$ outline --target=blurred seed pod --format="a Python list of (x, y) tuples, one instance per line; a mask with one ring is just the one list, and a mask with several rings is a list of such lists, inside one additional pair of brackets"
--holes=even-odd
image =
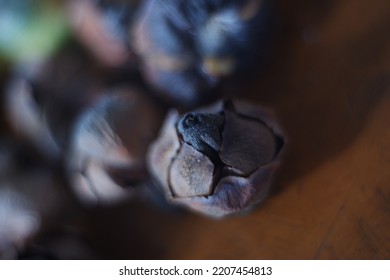
[(7, 121), (15, 135), (32, 143), (47, 157), (53, 159), (58, 159), (66, 148), (73, 123), (76, 118), (83, 110), (96, 102), (99, 98), (100, 90), (103, 86), (105, 75), (76, 47), (69, 47), (62, 50), (54, 56), (34, 63), (24, 63), (14, 68), (2, 97), (5, 116)]
[(275, 18), (272, 1), (264, 0), (244, 0), (240, 1), (232, 0), (211, 1), (197, 0), (144, 0), (134, 23), (134, 50), (139, 55), (143, 73), (146, 79), (160, 94), (161, 98), (175, 106), (190, 109), (220, 98), (220, 85), (233, 78), (242, 84), (242, 80), (263, 66), (263, 60), (270, 48), (271, 36), (274, 30), (273, 25)]
[(7, 87), (5, 100), (5, 109), (8, 121), (17, 135), (27, 138), (33, 142), (37, 147), (51, 158), (58, 158), (60, 153), (60, 149), (53, 136), (48, 126), (44, 115), (41, 114), (41, 109), (34, 100), (33, 88), (29, 82), (25, 79), (20, 78), (12, 81)]
[(171, 111), (165, 121), (158, 138), (152, 145), (148, 154), (148, 166), (155, 179), (160, 183), (169, 201), (183, 205), (195, 211), (211, 217), (222, 217), (249, 209), (253, 205), (265, 198), (270, 187), (273, 174), (279, 163), (285, 140), (280, 128), (270, 115), (258, 107), (237, 101), (228, 101), (223, 104), (220, 102), (213, 106), (179, 116), (176, 111)]
[(154, 138), (163, 119), (163, 110), (147, 97), (146, 93), (133, 88), (123, 87), (102, 98), (97, 104), (84, 112), (78, 120), (73, 132), (68, 159), (68, 171), (73, 188), (76, 194), (85, 205), (111, 205), (127, 199), (133, 195), (136, 190), (136, 186), (148, 178), (145, 159), (148, 146)]
[(74, 205), (70, 197), (66, 191), (62, 175), (50, 167), (36, 155), (31, 152), (30, 148), (21, 144), (17, 144), (13, 143), (1, 143), (0, 146), (0, 251), (0, 258), (9, 259), (16, 258), (19, 253), (42, 231), (49, 228), (66, 216), (67, 211)]
[(132, 35), (130, 29), (134, 15), (138, 8), (140, 0), (72, 0), (68, 2), (68, 16), (72, 27), (77, 37), (94, 55), (101, 63), (108, 66), (115, 67), (120, 66), (132, 60), (132, 51), (129, 44), (132, 39)]

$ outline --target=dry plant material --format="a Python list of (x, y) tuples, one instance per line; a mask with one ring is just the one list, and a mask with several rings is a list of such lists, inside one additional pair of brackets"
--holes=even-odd
[(261, 108), (237, 101), (228, 101), (224, 103), (220, 102), (214, 106), (188, 113), (180, 117), (176, 111), (171, 111), (166, 119), (158, 139), (151, 146), (148, 157), (148, 165), (152, 174), (164, 190), (169, 201), (183, 205), (197, 212), (214, 217), (221, 217), (246, 210), (256, 203), (264, 199), (269, 189), (273, 173), (278, 165), (285, 141), (280, 129), (274, 120)]

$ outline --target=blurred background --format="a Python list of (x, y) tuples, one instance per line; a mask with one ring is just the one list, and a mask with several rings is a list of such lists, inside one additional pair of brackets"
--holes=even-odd
[[(0, 258), (75, 259), (390, 259), (390, 2), (386, 0), (343, 0), (295, 1), (275, 0), (277, 22), (271, 49), (267, 55), (267, 63), (251, 84), (242, 98), (259, 104), (273, 111), (288, 138), (283, 162), (275, 177), (269, 198), (248, 214), (216, 220), (168, 206), (158, 195), (137, 196), (118, 205), (86, 207), (78, 201), (69, 186), (56, 145), (49, 140), (42, 142), (40, 137), (49, 132), (35, 123), (29, 112), (35, 108), (30, 100), (9, 104), (16, 92), (33, 90), (24, 83), (33, 79), (44, 94), (32, 95), (37, 104), (45, 104), (43, 112), (55, 112), (48, 125), (61, 140), (55, 139), (61, 149), (64, 135), (68, 135), (74, 120), (98, 96), (101, 89), (123, 83), (136, 84), (147, 88), (137, 70), (135, 57), (114, 31), (103, 35), (99, 11), (88, 8), (84, 1), (0, 0), (0, 86), (2, 100), (0, 138)], [(19, 118), (33, 120), (24, 125), (29, 128), (27, 132), (15, 129), (15, 123), (20, 126)], [(13, 110), (10, 104), (19, 104)], [(83, 23), (81, 16), (88, 17)]]

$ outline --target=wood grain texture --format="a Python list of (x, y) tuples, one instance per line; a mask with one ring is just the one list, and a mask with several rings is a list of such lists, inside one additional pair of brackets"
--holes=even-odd
[[(218, 221), (212, 220), (193, 214), (171, 212), (141, 204), (97, 213), (89, 220), (89, 228), (100, 234), (91, 240), (106, 256), (114, 258), (171, 259), (390, 259), (390, 0), (296, 1), (277, 0), (283, 27), (275, 42), (268, 67), (244, 97), (270, 108), (274, 111), (288, 138), (288, 144), (284, 162), (275, 179), (273, 193), (262, 205), (246, 215)], [(103, 225), (102, 221), (108, 222), (110, 227), (109, 234)], [(120, 213), (117, 220), (111, 218)], [(129, 211), (125, 217), (123, 211)]]

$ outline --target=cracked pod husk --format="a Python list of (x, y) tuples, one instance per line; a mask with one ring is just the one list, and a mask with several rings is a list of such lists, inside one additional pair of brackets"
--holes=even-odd
[(221, 217), (246, 210), (266, 197), (271, 184), (271, 180), (280, 160), (280, 156), (285, 140), (280, 128), (267, 112), (258, 107), (237, 101), (228, 101), (224, 103), (220, 102), (213, 106), (179, 116), (176, 111), (171, 111), (168, 115), (162, 128), (158, 139), (152, 144), (148, 154), (148, 166), (152, 174), (162, 187), (168, 200), (173, 203), (181, 204), (195, 211), (211, 217)]

